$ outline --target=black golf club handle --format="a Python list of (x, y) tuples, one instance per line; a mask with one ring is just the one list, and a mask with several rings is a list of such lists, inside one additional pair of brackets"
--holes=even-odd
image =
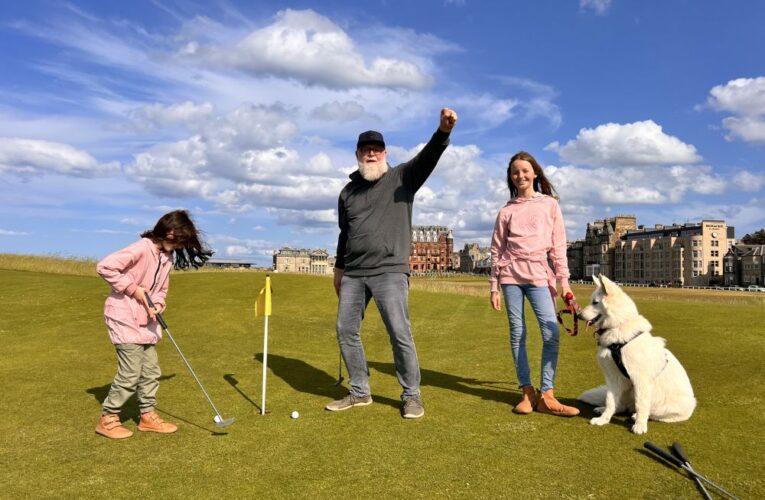
[(688, 458), (679, 442), (674, 442), (671, 447), (673, 455), (679, 459), (684, 463), (689, 463)]
[(650, 442), (645, 442), (644, 447), (656, 454), (667, 461), (679, 467), (683, 467), (683, 463), (676, 457), (672, 455), (656, 445)]
[[(167, 330), (169, 328), (168, 327), (163, 318), (161, 314), (157, 312), (156, 314), (156, 318), (158, 322), (159, 322), (163, 329)], [(151, 299), (148, 293), (145, 293), (145, 297), (150, 307), (156, 309), (154, 304)]]

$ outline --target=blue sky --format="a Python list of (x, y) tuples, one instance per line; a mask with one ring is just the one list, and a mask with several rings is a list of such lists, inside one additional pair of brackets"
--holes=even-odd
[(583, 238), (586, 222), (619, 214), (634, 214), (645, 225), (693, 222), (706, 218), (725, 219), (740, 237), (765, 226), (765, 2), (575, 0), (548, 2), (495, 2), (472, 0), (261, 2), (156, 0), (124, 2), (62, 2), (32, 0), (4, 3), (0, 20), (0, 252), (100, 257), (131, 242), (167, 210), (190, 209), (218, 255), (268, 264), (273, 251), (283, 246), (335, 249), (337, 195), (355, 166), (354, 139), (362, 130), (377, 129), (385, 134), (391, 164), (409, 159), (436, 129), (440, 107), (453, 107), (461, 118), (438, 168), (415, 199), (414, 223), (446, 225), (454, 229), (457, 249), (467, 242), (488, 243), (498, 209), (508, 200), (505, 173), (508, 158), (522, 148), (537, 156), (559, 193), (570, 239)]

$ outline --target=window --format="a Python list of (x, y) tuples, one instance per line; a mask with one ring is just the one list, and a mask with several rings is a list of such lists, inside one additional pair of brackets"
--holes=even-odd
[(719, 241), (717, 240), (712, 240), (711, 242), (711, 246), (716, 247), (720, 246), (719, 245)]

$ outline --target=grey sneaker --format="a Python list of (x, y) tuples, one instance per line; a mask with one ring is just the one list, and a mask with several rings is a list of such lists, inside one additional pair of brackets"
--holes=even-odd
[(326, 410), (333, 411), (341, 411), (349, 409), (355, 406), (366, 406), (372, 404), (373, 401), (371, 395), (361, 396), (361, 397), (350, 394), (341, 399), (332, 402), (325, 407)]
[(422, 417), (425, 413), (424, 408), (422, 401), (418, 398), (412, 398), (405, 401), (403, 407), (403, 418), (414, 419)]

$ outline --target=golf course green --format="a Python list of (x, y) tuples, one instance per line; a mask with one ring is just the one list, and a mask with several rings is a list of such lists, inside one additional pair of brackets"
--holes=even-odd
[[(129, 439), (114, 442), (93, 433), (102, 403), (115, 372), (115, 356), (103, 323), (102, 310), (108, 288), (88, 263), (53, 259), (37, 268), (38, 259), (0, 255), (0, 335), (3, 351), (0, 367), (4, 413), (0, 426), (2, 498), (700, 498), (700, 493), (685, 473), (656, 460), (642, 445), (647, 440), (665, 448), (680, 441), (697, 471), (741, 498), (765, 498), (763, 467), (763, 356), (765, 352), (765, 294), (625, 288), (687, 370), (699, 403), (690, 421), (670, 424), (650, 421), (647, 436), (632, 435), (628, 416), (618, 415), (604, 428), (589, 425), (592, 409), (574, 400), (581, 391), (604, 383), (595, 359), (595, 340), (582, 327), (578, 337), (562, 336), (556, 394), (561, 401), (582, 408), (581, 416), (567, 419), (540, 414), (520, 416), (510, 412), (519, 395), (509, 348), (506, 316), (490, 309), (485, 278), (413, 278), (410, 296), (411, 321), (422, 369), (422, 393), (427, 415), (416, 421), (403, 420), (388, 338), (376, 308), (371, 303), (361, 330), (371, 373), (374, 404), (337, 413), (326, 412), (323, 405), (347, 393), (347, 380), (337, 388), (338, 352), (334, 329), (337, 301), (329, 277), (272, 274), (273, 314), (269, 319), (267, 414), (260, 416), (263, 360), (263, 319), (254, 317), (254, 302), (266, 275), (261, 272), (174, 272), (164, 316), (171, 331), (224, 418), (236, 418), (234, 425), (218, 429), (213, 422), (214, 413), (168, 338), (158, 346), (163, 375), (158, 397), (158, 412), (180, 428), (172, 436), (137, 432)], [(529, 321), (529, 351), (534, 381), (538, 379), (541, 342), (535, 321)], [(133, 398), (123, 413), (126, 426), (134, 432), (139, 414)], [(574, 286), (580, 304), (586, 304), (592, 287)]]

